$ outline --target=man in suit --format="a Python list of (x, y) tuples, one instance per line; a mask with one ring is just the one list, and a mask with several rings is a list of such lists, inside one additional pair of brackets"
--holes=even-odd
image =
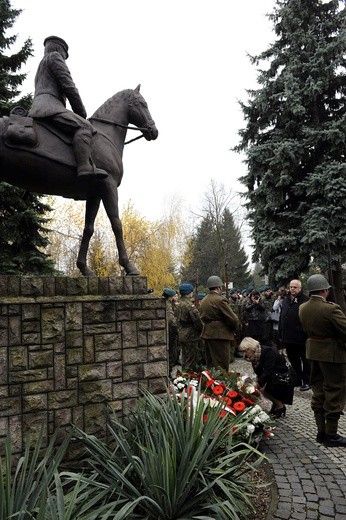
[(205, 341), (206, 364), (208, 368), (217, 367), (222, 369), (228, 372), (231, 359), (231, 341), (235, 339), (235, 335), (239, 322), (237, 315), (233, 312), (226, 297), (221, 295), (223, 283), (221, 279), (217, 276), (210, 276), (207, 281), (207, 286), (210, 292), (202, 300), (200, 306), (200, 313), (203, 324), (204, 324), (201, 336)]
[(278, 335), (282, 345), (286, 350), (288, 358), (297, 375), (298, 383), (302, 392), (310, 389), (310, 364), (306, 357), (306, 348), (305, 344), (307, 336), (301, 325), (298, 313), (300, 305), (309, 299), (303, 292), (301, 282), (295, 279), (290, 281), (289, 288), (289, 293), (282, 301), (278, 331)]
[(337, 433), (339, 419), (345, 407), (346, 398), (346, 317), (339, 305), (327, 301), (330, 285), (324, 276), (317, 274), (309, 277), (307, 284), (311, 299), (299, 307), (299, 315), (302, 325), (308, 336), (306, 344), (307, 350), (307, 357), (311, 362), (311, 383), (313, 394), (311, 402), (311, 406), (314, 413), (318, 432), (316, 440), (328, 447), (346, 447), (346, 438)]

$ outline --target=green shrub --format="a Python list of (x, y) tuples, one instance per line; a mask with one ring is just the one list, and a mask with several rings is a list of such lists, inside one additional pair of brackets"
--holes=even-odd
[(220, 417), (221, 406), (212, 407), (208, 412), (208, 420), (204, 423), (205, 404), (202, 399), (193, 405), (191, 399), (183, 395), (178, 398), (168, 392), (164, 399), (145, 393), (138, 403), (136, 411), (123, 426), (113, 413), (108, 414), (108, 425), (112, 440), (110, 446), (76, 428), (78, 438), (83, 440), (88, 454), (88, 462), (93, 470), (92, 476), (103, 486), (109, 486), (109, 506), (117, 511), (116, 520), (140, 518), (156, 520), (210, 519), (238, 519), (251, 509), (251, 492), (254, 484), (247, 479), (246, 473), (264, 457), (254, 447), (244, 443), (236, 443), (224, 417)]

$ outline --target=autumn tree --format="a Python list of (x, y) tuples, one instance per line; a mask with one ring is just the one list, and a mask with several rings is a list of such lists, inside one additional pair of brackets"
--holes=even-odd
[[(122, 210), (121, 217), (125, 244), (128, 255), (131, 260), (138, 268), (141, 274), (147, 277), (148, 286), (153, 288), (158, 295), (165, 286), (176, 286), (178, 282), (177, 277), (177, 264), (181, 248), (180, 239), (182, 230), (186, 228), (179, 219), (180, 211), (170, 213), (160, 220), (153, 222), (146, 219), (135, 210), (130, 201)], [(79, 246), (84, 224), (84, 203), (60, 199), (54, 201), (55, 209), (53, 213), (51, 228), (51, 244), (49, 248), (49, 252), (55, 260), (58, 267), (67, 275), (77, 274), (76, 263)], [(88, 264), (91, 270), (98, 276), (120, 276), (122, 273), (119, 265), (115, 239), (110, 223), (104, 210), (101, 206), (95, 222), (95, 231), (90, 243), (88, 254)]]
[(258, 69), (259, 89), (248, 91), (250, 99), (241, 104), (247, 127), (240, 131), (241, 140), (237, 150), (245, 153), (248, 172), (241, 179), (247, 190), (246, 195), (254, 245), (253, 261), (260, 261), (271, 282), (295, 278), (308, 271), (312, 259), (322, 272), (329, 272), (329, 279), (338, 288), (338, 303), (344, 304), (341, 285), (342, 265), (345, 261), (346, 239), (345, 155), (346, 135), (345, 119), (346, 111), (345, 95), (346, 91), (345, 57), (346, 45), (345, 3), (334, 0), (326, 2), (319, 0), (278, 0), (270, 18), (275, 29), (276, 39), (267, 50), (250, 59)]
[[(43, 202), (41, 197), (5, 183), (0, 183), (0, 274), (47, 274), (56, 273), (53, 262), (43, 250), (48, 245), (47, 231), (47, 214), (50, 208)], [(8, 116), (11, 110), (15, 105), (19, 105), (26, 109), (30, 107), (32, 99), (31, 95), (21, 96), (20, 87), (27, 74), (19, 72), (32, 54), (32, 43), (28, 38), (17, 53), (8, 54), (8, 50), (16, 43), (17, 35), (7, 36), (7, 31), (12, 28), (16, 19), (20, 14), (22, 10), (12, 9), (9, 0), (0, 0), (0, 116)]]
[(184, 228), (180, 218), (180, 213), (177, 208), (173, 209), (159, 221), (150, 222), (143, 218), (134, 209), (131, 203), (128, 203), (122, 214), (122, 220), (124, 232), (124, 237), (128, 253), (131, 259), (137, 266), (142, 274), (147, 277), (148, 282), (148, 286), (154, 289), (155, 293), (161, 294), (163, 287), (174, 287), (178, 285), (177, 271), (177, 258), (179, 257), (181, 233)]

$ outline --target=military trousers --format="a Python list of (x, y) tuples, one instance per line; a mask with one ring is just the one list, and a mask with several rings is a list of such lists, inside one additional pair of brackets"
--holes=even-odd
[(200, 367), (201, 361), (201, 352), (199, 346), (199, 341), (198, 339), (194, 341), (191, 340), (187, 342), (180, 342), (181, 348), (182, 366), (183, 370), (192, 369), (190, 370), (195, 370)]
[(335, 363), (311, 360), (311, 385), (313, 393), (311, 401), (311, 407), (314, 412), (317, 427), (320, 432), (324, 431), (328, 434), (333, 435), (337, 433), (338, 422), (341, 414), (345, 408), (346, 400), (346, 363)]
[(215, 339), (205, 339), (205, 344), (206, 364), (208, 368), (217, 367), (227, 371), (229, 370), (229, 365), (231, 361), (231, 340)]

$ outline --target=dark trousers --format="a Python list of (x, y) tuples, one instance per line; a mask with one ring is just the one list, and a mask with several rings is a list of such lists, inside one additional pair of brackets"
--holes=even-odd
[(346, 398), (346, 363), (332, 363), (312, 360), (311, 364), (311, 383), (313, 394), (311, 401), (311, 407), (314, 412), (318, 431), (333, 435), (337, 433), (337, 430), (339, 418), (345, 406)]
[(284, 347), (286, 350), (288, 358), (297, 375), (298, 383), (297, 381), (297, 386), (301, 386), (303, 384), (310, 384), (310, 373), (311, 369), (309, 360), (306, 359), (306, 349), (305, 344), (289, 344), (285, 343)]

